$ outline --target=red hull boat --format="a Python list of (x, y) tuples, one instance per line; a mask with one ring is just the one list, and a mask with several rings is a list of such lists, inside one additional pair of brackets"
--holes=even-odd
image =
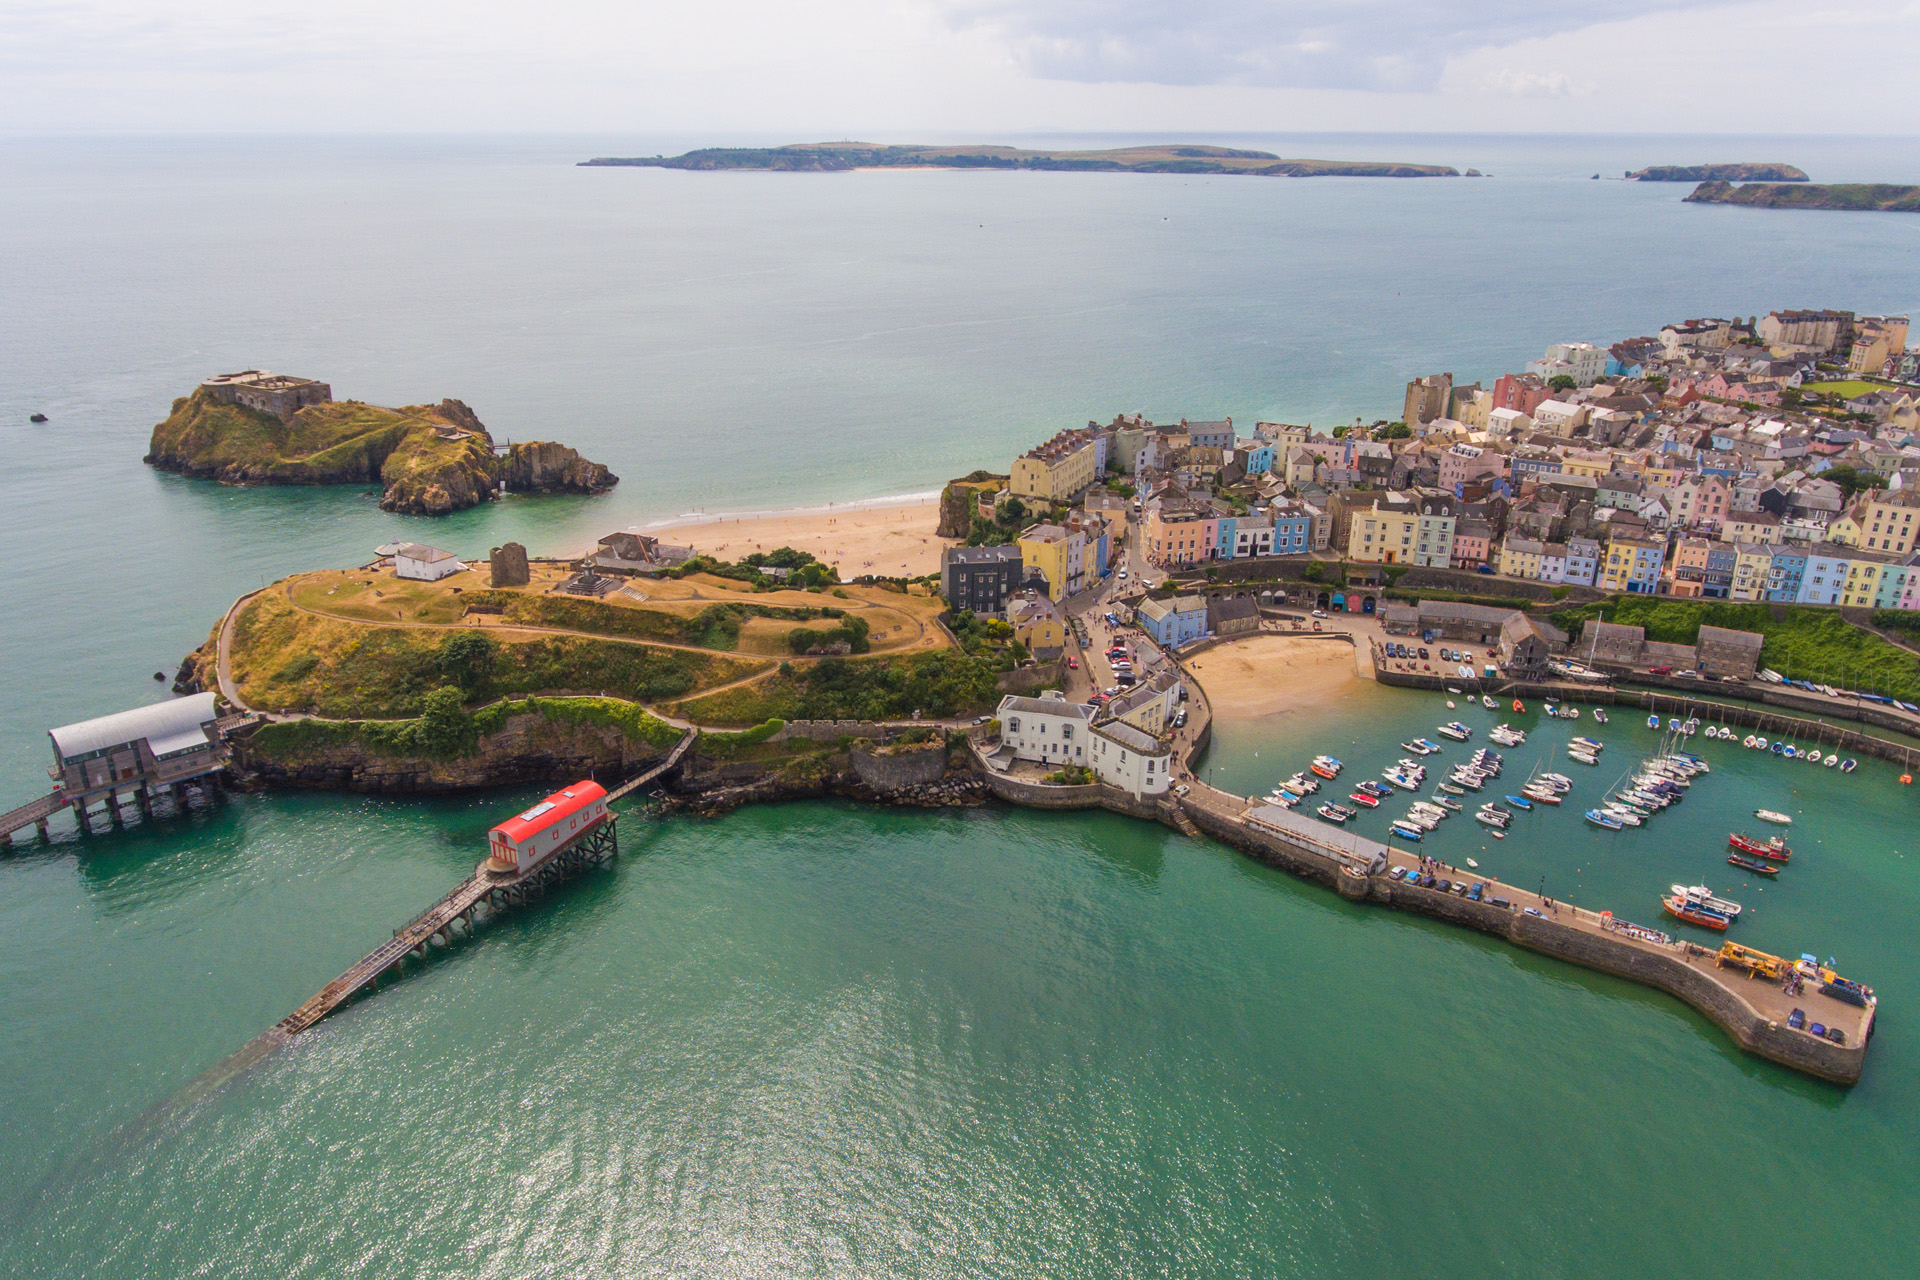
[(1733, 832), (1728, 838), (1729, 846), (1742, 852), (1775, 861), (1786, 862), (1791, 859), (1792, 850), (1777, 838), (1765, 842), (1757, 841)]

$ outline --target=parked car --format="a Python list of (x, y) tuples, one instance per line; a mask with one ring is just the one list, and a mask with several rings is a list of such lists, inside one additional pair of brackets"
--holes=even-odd
[(1186, 784), (1179, 784), (1174, 789), (1175, 795), (1183, 796), (1189, 793), (1190, 787)]
[(1188, 716), (1187, 710), (1183, 709), (1176, 714), (1174, 721), (1174, 726), (1176, 729), (1183, 728), (1187, 722)]
[(1483, 575), (1492, 575), (1495, 571), (1491, 564), (1482, 564), (1477, 567), (1476, 572)]
[(1698, 670), (1687, 669), (1674, 672), (1676, 678), (1691, 679), (1702, 679), (1701, 674)]
[(1129, 571), (1123, 567), (1119, 572), (1118, 576), (1123, 580), (1129, 578)]
[(1429, 653), (1427, 649), (1423, 647), (1418, 649), (1417, 654), (1418, 658), (1422, 660), (1429, 660)]
[(1672, 675), (1674, 670), (1669, 666), (1661, 666), (1654, 666), (1649, 668), (1649, 674), (1663, 676)]
[(1069, 656), (1067, 661), (1069, 669), (1078, 669), (1079, 665), (1077, 657)]
[(1311, 611), (1311, 617), (1323, 619), (1329, 617), (1328, 613), (1324, 610), (1317, 608)]

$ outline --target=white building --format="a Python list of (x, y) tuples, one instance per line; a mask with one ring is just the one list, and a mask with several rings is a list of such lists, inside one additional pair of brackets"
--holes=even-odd
[(1274, 530), (1272, 520), (1255, 517), (1240, 517), (1235, 521), (1234, 528), (1235, 534), (1234, 557), (1265, 556), (1272, 553)]
[(1572, 376), (1579, 387), (1591, 386), (1604, 376), (1609, 355), (1608, 351), (1586, 342), (1557, 343), (1548, 348), (1542, 359), (1529, 364), (1527, 371), (1547, 379), (1561, 375)]
[(1549, 398), (1536, 406), (1533, 416), (1534, 423), (1539, 430), (1563, 438), (1571, 438), (1578, 429), (1586, 424), (1588, 411), (1587, 407)]
[(1566, 584), (1591, 586), (1595, 584), (1601, 553), (1601, 547), (1597, 540), (1584, 537), (1569, 538), (1565, 546), (1565, 561), (1564, 580)]
[(428, 581), (434, 581), (463, 570), (465, 566), (450, 552), (416, 543), (400, 543), (393, 550), (395, 574), (398, 578)]
[(1171, 784), (1171, 751), (1155, 738), (1127, 724), (1109, 721), (1092, 729), (1091, 767), (1102, 782), (1126, 791), (1137, 799), (1147, 795), (1165, 794)]
[(1503, 408), (1490, 410), (1488, 417), (1488, 431), (1502, 438), (1508, 438), (1527, 434), (1533, 430), (1534, 421), (1530, 416), (1517, 410)]
[(1068, 701), (1064, 693), (1050, 689), (1036, 697), (1009, 695), (1003, 698), (996, 713), (1001, 725), (1001, 743), (1012, 750), (1017, 759), (1052, 765), (1090, 767), (1088, 755), (1092, 707)]

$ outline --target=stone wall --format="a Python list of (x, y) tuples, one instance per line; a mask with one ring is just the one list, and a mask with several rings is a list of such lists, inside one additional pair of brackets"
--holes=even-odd
[(797, 737), (815, 741), (832, 742), (844, 737), (871, 739), (886, 739), (894, 730), (884, 723), (853, 720), (789, 720), (768, 740), (779, 741)]
[(933, 742), (876, 749), (857, 745), (850, 750), (852, 767), (863, 783), (881, 792), (897, 791), (908, 787), (933, 783), (943, 777), (947, 768), (947, 748), (943, 738)]
[(1003, 694), (1030, 694), (1062, 680), (1065, 669), (1064, 664), (1059, 658), (1052, 661), (1016, 669), (996, 675), (996, 690)]
[(1024, 782), (984, 767), (981, 772), (989, 792), (1001, 800), (1025, 807), (1048, 809), (1084, 809), (1101, 807), (1103, 787), (1098, 783), (1078, 786), (1058, 786)]

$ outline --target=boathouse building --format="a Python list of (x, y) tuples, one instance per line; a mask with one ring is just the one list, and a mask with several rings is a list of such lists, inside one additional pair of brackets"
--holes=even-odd
[(49, 730), (57, 764), (49, 771), (55, 783), (72, 802), (84, 802), (98, 792), (177, 783), (224, 767), (225, 751), (216, 727), (215, 694), (208, 692), (125, 711)]

